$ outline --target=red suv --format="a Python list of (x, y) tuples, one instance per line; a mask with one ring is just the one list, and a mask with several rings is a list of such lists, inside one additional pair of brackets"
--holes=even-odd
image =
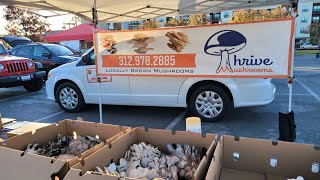
[(0, 42), (0, 88), (14, 87), (17, 86), (23, 85), (23, 86), (26, 90), (30, 92), (34, 92), (40, 90), (42, 87), (44, 83), (44, 79), (46, 76), (46, 72), (44, 71), (38, 71), (37, 69), (41, 68), (42, 65), (39, 63), (35, 63), (31, 60), (27, 58), (22, 58), (9, 55), (9, 54), (2, 44)]

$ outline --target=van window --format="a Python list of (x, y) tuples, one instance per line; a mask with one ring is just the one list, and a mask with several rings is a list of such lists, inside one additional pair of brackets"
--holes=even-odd
[(93, 49), (90, 53), (90, 60), (92, 61), (92, 65), (95, 65), (95, 56), (94, 51)]

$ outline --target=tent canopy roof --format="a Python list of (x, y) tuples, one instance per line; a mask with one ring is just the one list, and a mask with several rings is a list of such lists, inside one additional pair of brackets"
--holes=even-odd
[[(55, 34), (48, 34), (46, 37), (46, 41), (49, 42), (56, 42), (74, 40), (92, 40), (93, 38), (93, 36), (94, 28), (92, 24), (80, 24), (80, 25), (73, 28), (71, 28), (67, 30), (59, 32)], [(104, 30), (105, 29), (99, 28), (96, 29), (100, 30)]]
[[(161, 17), (165, 17), (181, 15), (214, 13), (231, 10), (244, 9), (275, 5), (290, 4), (291, 0), (213, 0), (116, 0), (96, 0), (96, 7), (98, 14), (99, 21), (118, 22), (140, 20)], [(1, 0), (0, 5), (10, 5), (30, 8), (32, 9), (58, 11), (66, 12), (74, 14), (86, 20), (92, 20), (92, 11), (94, 0), (16, 0)]]

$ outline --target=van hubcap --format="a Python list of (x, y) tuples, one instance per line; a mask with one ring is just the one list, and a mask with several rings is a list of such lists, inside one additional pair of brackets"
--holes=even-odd
[(198, 95), (198, 96), (195, 103), (197, 111), (203, 116), (207, 118), (212, 118), (217, 116), (222, 112), (223, 108), (223, 101), (221, 97), (216, 93), (212, 91), (205, 91)]
[(69, 109), (73, 109), (77, 106), (78, 102), (78, 96), (76, 92), (71, 88), (67, 87), (63, 88), (60, 92), (59, 97), (61, 103), (65, 108)]

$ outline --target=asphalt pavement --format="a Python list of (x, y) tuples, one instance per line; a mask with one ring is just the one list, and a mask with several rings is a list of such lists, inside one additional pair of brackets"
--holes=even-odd
[[(270, 104), (264, 106), (240, 108), (233, 110), (223, 121), (216, 123), (212, 123), (202, 122), (202, 128), (203, 133), (226, 134), (239, 136), (278, 140), (278, 112), (288, 112), (288, 88), (286, 79), (272, 79), (277, 89), (275, 100)], [(314, 55), (300, 55), (295, 57), (295, 67), (294, 76), (297, 78), (293, 88), (293, 103), (292, 108), (295, 113), (295, 118), (297, 126), (297, 137), (296, 142), (320, 145), (320, 59), (316, 59)], [(85, 121), (99, 122), (99, 116), (98, 105), (88, 105), (84, 111), (74, 114), (63, 112), (56, 103), (46, 99), (46, 93), (44, 88), (38, 92), (32, 93), (27, 93), (22, 86), (13, 88), (6, 88), (0, 89), (0, 111), (3, 117), (14, 118), (20, 121), (29, 121), (54, 123), (64, 119), (75, 119), (81, 116)], [(150, 128), (157, 128), (177, 130), (185, 130), (185, 108), (151, 107), (117, 106), (103, 105), (103, 115), (104, 123), (123, 125), (134, 127), (143, 126)]]

